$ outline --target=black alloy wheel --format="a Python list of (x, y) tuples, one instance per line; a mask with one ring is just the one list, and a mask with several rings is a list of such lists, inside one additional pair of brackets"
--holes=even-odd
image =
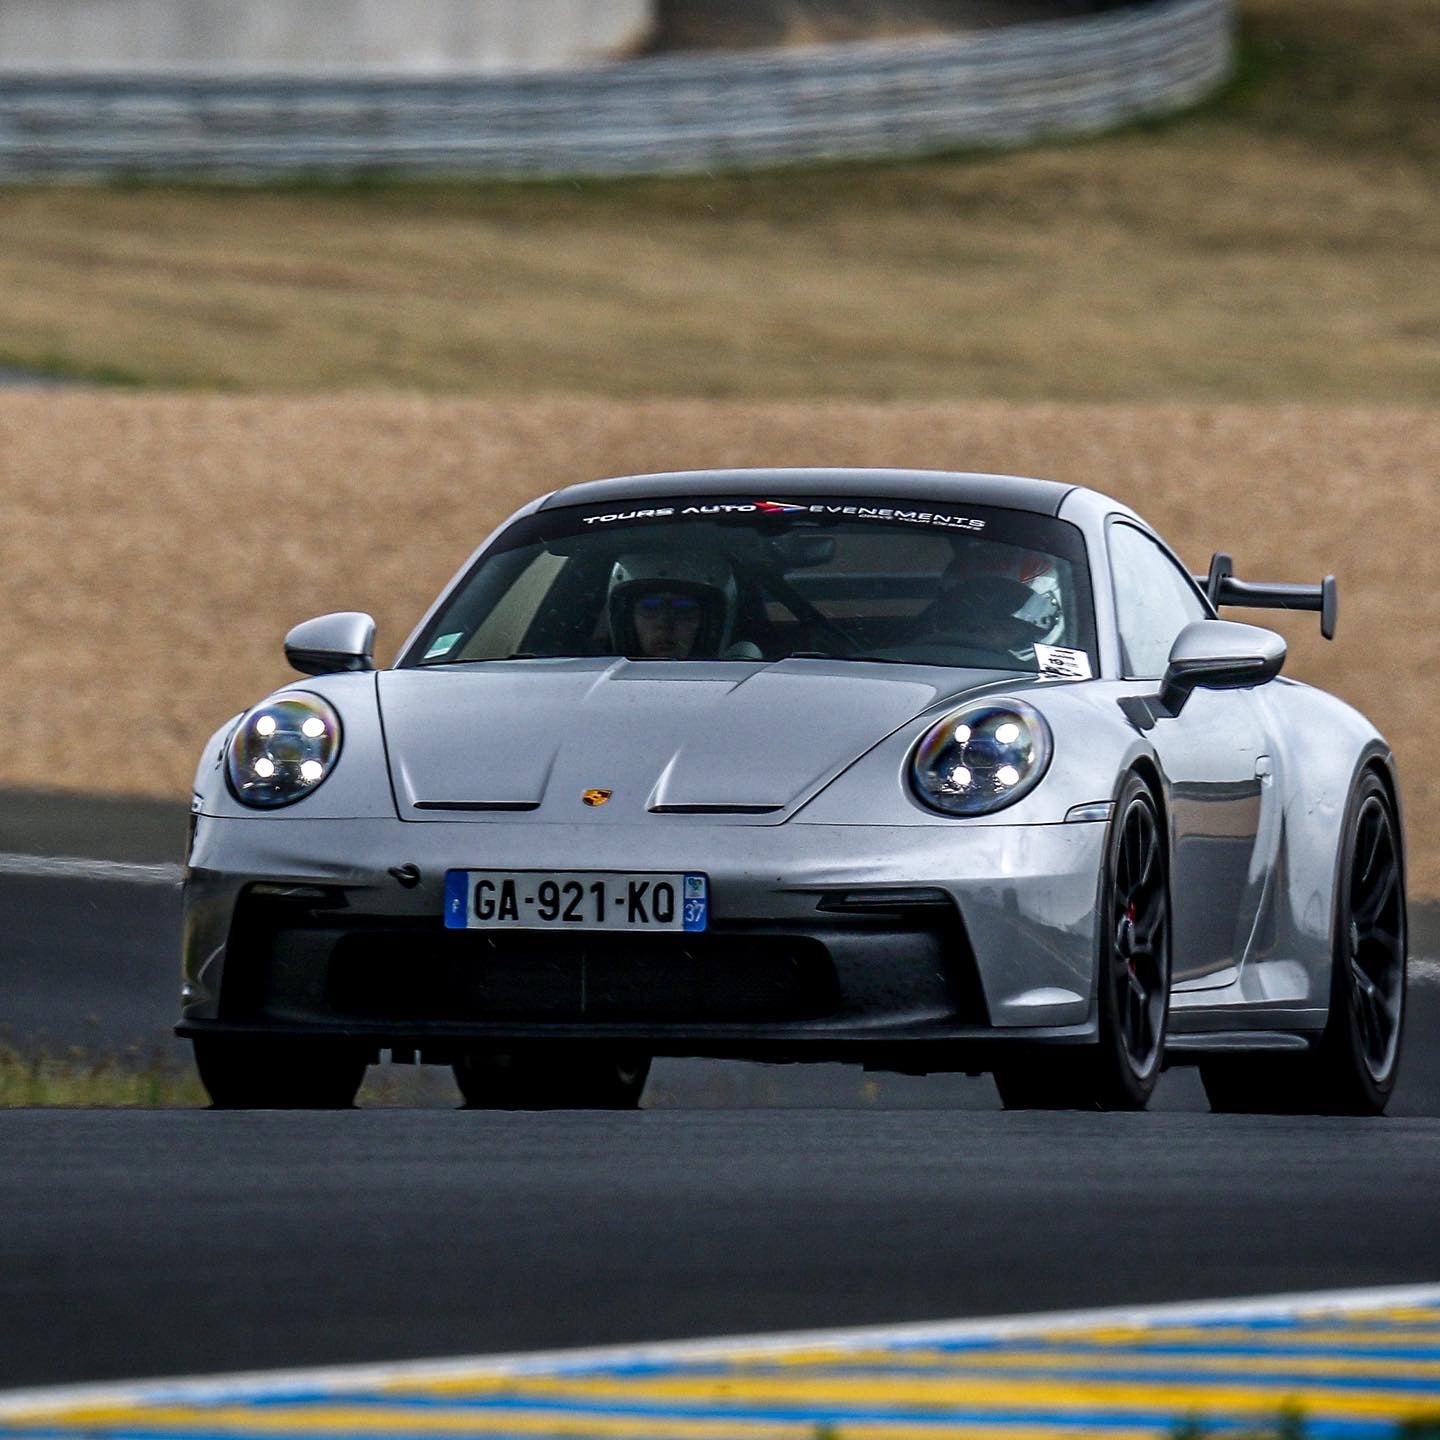
[(1407, 925), (1403, 851), (1393, 805), (1380, 776), (1366, 770), (1350, 796), (1341, 843), (1332, 934), (1332, 962), (1328, 1021), (1318, 1043), (1310, 1053), (1203, 1062), (1200, 1073), (1213, 1111), (1235, 1113), (1381, 1114), (1394, 1090), (1401, 1048), (1406, 988)]
[(574, 1054), (538, 1049), (533, 1052), (476, 1051), (465, 1054), (454, 1063), (453, 1072), (466, 1109), (507, 1110), (621, 1110), (638, 1109), (652, 1062), (648, 1056), (602, 1051)]
[(1112, 1044), (1108, 1062), (1102, 1059), (1103, 1083), (1109, 1090), (1113, 1108), (1143, 1108), (1150, 1098), (1161, 1068), (1169, 1006), (1170, 978), (1170, 918), (1165, 843), (1154, 802), (1148, 790), (1139, 781), (1122, 806), (1118, 853), (1111, 857), (1108, 917), (1111, 929), (1110, 1006), (1101, 1010), (1102, 1053), (1108, 1027)]
[(202, 1082), (215, 1109), (351, 1109), (368, 1067), (368, 1055), (354, 1047), (324, 1040), (219, 1035), (193, 1037), (195, 1061)]
[(1117, 800), (1106, 847), (1106, 866), (1101, 904), (1097, 988), (1098, 1043), (1091, 1047), (1038, 1054), (1030, 1063), (997, 1070), (994, 1077), (1005, 1108), (1143, 1109), (1151, 1097), (1163, 1063), (1170, 994), (1170, 908), (1166, 841), (1155, 800), (1142, 779), (1130, 775)]

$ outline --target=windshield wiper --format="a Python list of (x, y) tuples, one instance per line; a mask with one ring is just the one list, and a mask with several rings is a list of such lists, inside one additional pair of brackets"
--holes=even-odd
[(518, 651), (504, 656), (462, 657), (446, 660), (424, 661), (420, 662), (420, 668), (441, 668), (447, 666), (488, 663), (494, 663), (498, 661), (569, 658), (579, 658), (580, 657), (553, 656), (542, 655), (535, 652)]

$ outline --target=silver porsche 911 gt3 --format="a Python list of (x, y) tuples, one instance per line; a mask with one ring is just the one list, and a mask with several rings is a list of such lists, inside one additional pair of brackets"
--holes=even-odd
[(1091, 490), (1027, 478), (906, 471), (781, 470), (658, 474), (574, 485), (529, 504), (484, 542), (385, 669), (376, 670), (368, 615), (332, 614), (296, 627), (285, 643), (299, 680), (221, 727), (197, 772), (186, 885), (181, 1025), (216, 1105), (347, 1105), (377, 1060), (450, 1064), (470, 1106), (634, 1106), (654, 1055), (843, 1060), (908, 1073), (990, 1071), (1009, 1106), (1143, 1107), (1165, 1064), (1197, 1063), (1215, 1109), (1379, 1112), (1395, 1084), (1406, 979), (1404, 860), (1397, 775), (1389, 747), (1365, 718), (1327, 694), (1278, 676), (1287, 650), (1275, 633), (1215, 618), (1221, 605), (1318, 610), (1333, 634), (1335, 587), (1244, 583), (1221, 554), (1198, 580), (1131, 510)]

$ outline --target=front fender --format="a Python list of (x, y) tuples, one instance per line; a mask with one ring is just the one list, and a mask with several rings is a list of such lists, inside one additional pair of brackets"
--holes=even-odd
[(326, 699), (341, 717), (342, 749), (331, 773), (312, 793), (292, 805), (265, 812), (244, 805), (233, 797), (225, 778), (225, 747), (239, 716), (230, 721), (210, 739), (201, 757), (195, 781), (192, 809), (198, 817), (254, 817), (268, 815), (290, 819), (337, 819), (396, 818), (378, 709), (376, 671), (307, 677), (271, 693), (311, 693)]
[(1041, 712), (1051, 727), (1055, 748), (1047, 773), (1030, 794), (998, 811), (974, 819), (942, 815), (928, 808), (912, 794), (909, 779), (910, 756), (916, 744), (935, 722), (973, 698), (947, 701), (905, 725), (849, 766), (787, 823), (916, 825), (969, 828), (1062, 823), (1075, 807), (1112, 801), (1119, 778), (1144, 759), (1161, 769), (1151, 742), (1125, 718), (1116, 701), (1126, 689), (1099, 681), (1047, 682), (989, 687), (983, 698), (1001, 701), (1008, 692)]

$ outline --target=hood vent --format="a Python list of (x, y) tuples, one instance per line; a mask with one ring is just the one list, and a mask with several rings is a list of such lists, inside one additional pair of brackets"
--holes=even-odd
[(414, 801), (413, 809), (425, 811), (454, 812), (529, 812), (539, 809), (540, 801), (514, 802), (463, 801)]
[(775, 813), (785, 809), (783, 805), (773, 804), (706, 803), (678, 803), (674, 804), (656, 804), (648, 807), (651, 814), (703, 815), (758, 815)]

